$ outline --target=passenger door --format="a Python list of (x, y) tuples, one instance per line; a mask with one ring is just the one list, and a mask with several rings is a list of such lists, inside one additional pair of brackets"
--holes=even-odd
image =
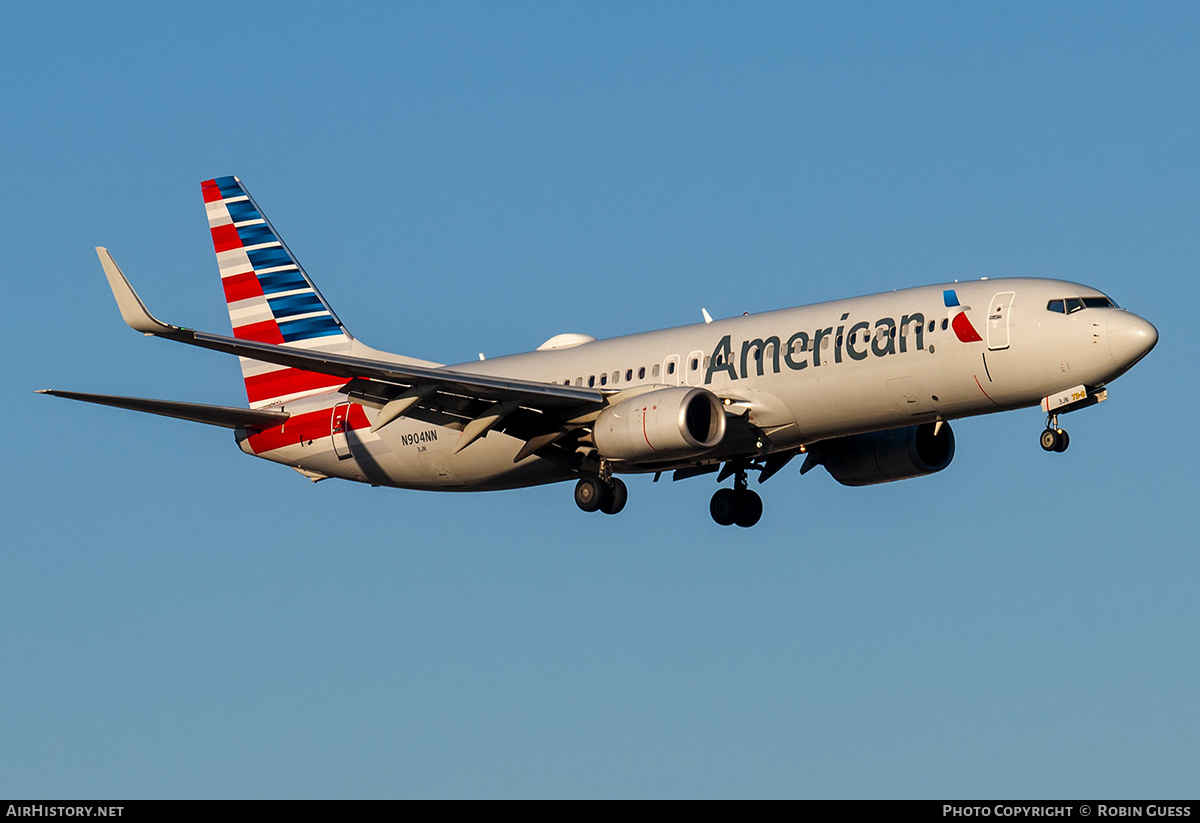
[(994, 295), (988, 308), (987, 321), (987, 338), (989, 350), (1000, 350), (1009, 348), (1009, 326), (1011, 306), (1016, 292), (1008, 291), (998, 293)]
[(348, 459), (351, 454), (348, 438), (350, 402), (343, 402), (334, 406), (331, 418), (331, 440), (336, 456), (340, 459)]

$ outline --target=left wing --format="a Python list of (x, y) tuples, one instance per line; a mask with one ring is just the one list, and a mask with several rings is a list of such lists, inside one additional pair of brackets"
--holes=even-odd
[(605, 394), (595, 389), (467, 373), (444, 367), (432, 368), (294, 348), (202, 332), (164, 323), (156, 318), (148, 311), (107, 249), (97, 246), (97, 252), (125, 322), (136, 331), (214, 350), (258, 360), (346, 378), (365, 378), (403, 386), (435, 384), (451, 392), (466, 396), (494, 400), (515, 400), (536, 405), (541, 408), (576, 408), (590, 404), (605, 405)]
[(403, 414), (464, 431), (458, 451), (505, 420), (504, 429), (527, 441), (527, 449), (521, 449), (518, 460), (566, 433), (568, 427), (588, 423), (606, 405), (608, 396), (617, 392), (469, 373), (446, 367), (427, 367), (298, 348), (201, 332), (161, 322), (150, 313), (106, 248), (97, 247), (97, 252), (124, 321), (136, 331), (247, 358), (344, 378), (348, 381), (341, 391), (381, 410), (373, 427), (377, 430)]

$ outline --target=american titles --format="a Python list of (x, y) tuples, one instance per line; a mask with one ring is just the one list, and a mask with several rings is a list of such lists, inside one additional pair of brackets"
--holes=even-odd
[(781, 363), (789, 369), (797, 371), (828, 364), (830, 355), (834, 363), (841, 363), (845, 357), (859, 362), (870, 356), (882, 357), (924, 348), (925, 316), (921, 313), (903, 315), (899, 323), (892, 317), (884, 317), (874, 322), (860, 321), (847, 326), (848, 313), (842, 315), (840, 324), (812, 331), (797, 331), (785, 340), (776, 335), (742, 341), (736, 350), (729, 335), (725, 335), (717, 344), (708, 360), (704, 382), (709, 385), (716, 374), (725, 373), (731, 380), (744, 379), (754, 373), (762, 377), (768, 367), (768, 358), (773, 373), (781, 372)]

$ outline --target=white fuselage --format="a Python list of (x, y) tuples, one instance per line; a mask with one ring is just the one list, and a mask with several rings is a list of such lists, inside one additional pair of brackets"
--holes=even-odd
[[(627, 392), (687, 384), (709, 390), (766, 437), (759, 453), (795, 448), (831, 438), (1036, 405), (1045, 397), (1079, 384), (1096, 389), (1120, 375), (1149, 350), (1138, 342), (1141, 319), (1119, 308), (1086, 308), (1068, 313), (1047, 308), (1051, 300), (1104, 296), (1090, 287), (1058, 280), (998, 279), (913, 288), (449, 366), (445, 370)], [(369, 428), (378, 410), (347, 402), (345, 395), (327, 393), (286, 402), (293, 434), (268, 440), (238, 432), (242, 450), (317, 475), (409, 488), (472, 490), (506, 488), (571, 479), (573, 471), (536, 455), (512, 462), (524, 442), (496, 430), (455, 454), (460, 431), (403, 417), (373, 432)], [(964, 313), (981, 339), (964, 342), (950, 321)], [(686, 463), (730, 460), (732, 445)], [(614, 463), (616, 472), (654, 471), (664, 467)], [(952, 290), (957, 306), (948, 306), (947, 290)]]

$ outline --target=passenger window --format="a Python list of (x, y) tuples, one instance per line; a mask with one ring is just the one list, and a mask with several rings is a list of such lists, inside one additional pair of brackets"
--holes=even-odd
[(690, 370), (695, 371), (699, 368), (699, 358), (692, 358), (690, 361)]
[(582, 377), (577, 377), (575, 380), (575, 386), (580, 387), (582, 386)]
[(615, 370), (612, 374), (612, 380), (613, 384), (617, 384), (619, 382), (620, 372)]
[(829, 349), (830, 345), (830, 337), (826, 336), (822, 338), (821, 349)]
[(936, 321), (931, 320), (929, 323), (928, 329), (930, 333), (934, 333), (936, 326)]
[(1050, 300), (1047, 305), (1047, 310), (1052, 312), (1065, 313), (1064, 301), (1060, 298), (1055, 300)]
[(652, 377), (657, 378), (660, 373), (660, 364), (654, 364), (652, 368)]
[(755, 348), (753, 352), (753, 360), (757, 361), (761, 360), (761, 349)]
[(590, 375), (588, 379), (588, 386), (590, 387), (594, 387), (595, 385), (595, 379), (596, 379), (594, 375)]
[(941, 325), (941, 329), (944, 331), (948, 328), (949, 320), (950, 319), (947, 318), (943, 319)]
[(638, 372), (638, 379), (645, 379), (645, 367), (639, 367)]
[(607, 384), (608, 377), (607, 374), (601, 374), (599, 379), (601, 387)]
[(667, 375), (673, 375), (675, 371), (675, 363), (676, 362), (672, 361), (667, 364)]
[(711, 357), (709, 356), (705, 356), (704, 361), (704, 367), (706, 372), (710, 365), (711, 359)]
[(626, 382), (631, 382), (633, 378), (633, 369), (628, 369), (625, 376)]

